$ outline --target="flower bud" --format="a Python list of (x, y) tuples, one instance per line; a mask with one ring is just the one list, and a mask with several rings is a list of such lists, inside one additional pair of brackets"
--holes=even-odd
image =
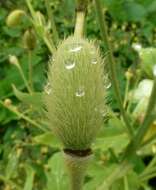
[(10, 106), (12, 103), (11, 99), (8, 99), (8, 98), (4, 100), (4, 105), (6, 106)]
[(9, 60), (10, 64), (12, 64), (18, 67), (19, 67), (19, 62), (17, 57), (13, 55), (9, 55)]
[(92, 143), (95, 138), (98, 131), (103, 124), (103, 112), (106, 112), (105, 100), (106, 94), (106, 86), (107, 84), (103, 76), (107, 75), (104, 70), (103, 61), (100, 55), (99, 50), (95, 47), (93, 43), (87, 40), (79, 38), (73, 37), (69, 37), (60, 44), (57, 51), (53, 56), (55, 61), (49, 65), (48, 79), (51, 89), (50, 93), (45, 95), (45, 103), (47, 111), (47, 115), (49, 119), (49, 125), (61, 141), (65, 148), (72, 150), (84, 150), (89, 149)]
[(36, 40), (35, 33), (33, 29), (29, 29), (25, 31), (23, 38), (24, 48), (25, 48), (30, 51), (34, 49), (35, 49), (36, 44)]
[(25, 13), (23, 10), (15, 10), (11, 12), (8, 16), (6, 22), (7, 26), (12, 27), (14, 27), (18, 25), (19, 24), (20, 24), (22, 18)]

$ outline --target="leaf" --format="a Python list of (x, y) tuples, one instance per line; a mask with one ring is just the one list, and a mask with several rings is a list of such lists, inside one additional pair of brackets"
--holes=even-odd
[(96, 161), (98, 160), (94, 160), (90, 165), (90, 166), (87, 172), (87, 176), (91, 179), (89, 181), (85, 183), (84, 188), (84, 190), (93, 190), (97, 189), (98, 186), (103, 183), (104, 180), (115, 170), (118, 165), (115, 164), (107, 165), (107, 167), (98, 162)]
[(110, 148), (114, 149), (115, 152), (118, 153), (122, 152), (124, 148), (128, 145), (129, 141), (128, 135), (125, 133), (126, 134), (121, 134), (109, 137), (99, 138), (98, 137), (93, 145), (93, 149), (100, 149), (101, 151), (105, 151), (109, 149)]
[(49, 146), (55, 148), (53, 147), (57, 148), (60, 148), (61, 146), (61, 144), (59, 142), (52, 133), (53, 132), (47, 132), (41, 135), (39, 135), (33, 138), (33, 140), (37, 143)]
[(24, 186), (24, 190), (32, 190), (33, 188), (33, 183), (35, 175), (35, 173), (33, 169), (33, 168), (28, 165), (26, 167), (26, 171), (27, 175), (26, 180)]
[(48, 164), (48, 165), (50, 169), (50, 171), (46, 173), (47, 179), (47, 186), (45, 190), (49, 190), (53, 189), (58, 190), (68, 189), (67, 186), (67, 176), (65, 174), (64, 164), (63, 157), (63, 153), (57, 153), (49, 159)]
[(42, 98), (42, 93), (38, 92), (34, 92), (33, 94), (25, 93), (18, 90), (15, 86), (14, 84), (13, 86), (13, 90), (16, 97), (21, 101), (27, 104), (32, 105), (35, 107), (43, 109), (41, 108), (43, 108), (42, 105), (43, 105)]
[(14, 151), (12, 151), (9, 155), (9, 159), (6, 167), (5, 172), (6, 179), (10, 179), (16, 170), (18, 165), (19, 159), (19, 157), (18, 157), (16, 152)]
[(152, 78), (153, 76), (153, 68), (155, 64), (156, 60), (156, 48), (151, 48), (151, 47), (149, 48), (142, 48), (139, 53), (139, 54), (141, 61), (141, 65), (140, 65), (142, 70), (143, 70), (145, 74), (147, 74), (148, 77)]

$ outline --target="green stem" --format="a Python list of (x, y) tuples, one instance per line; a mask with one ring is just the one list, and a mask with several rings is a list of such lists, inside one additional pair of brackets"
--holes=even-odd
[(52, 55), (56, 50), (56, 49), (52, 40), (50, 42), (50, 39), (46, 36), (44, 36), (43, 39), (49, 50)]
[(127, 177), (126, 175), (123, 179), (124, 181), (124, 190), (129, 190), (129, 187)]
[(117, 156), (113, 149), (114, 148), (110, 148), (108, 149), (113, 160), (117, 163), (119, 163), (118, 157)]
[(112, 174), (106, 178), (102, 185), (98, 188), (96, 189), (99, 190), (109, 190), (109, 189), (115, 180), (119, 179), (126, 175), (129, 170), (130, 170), (131, 166), (126, 160), (122, 162), (113, 172), (114, 173), (110, 173)]
[(27, 89), (30, 94), (32, 93), (31, 89), (27, 80), (21, 67), (19, 63), (18, 65), (16, 65), (17, 68), (24, 82)]
[(140, 180), (143, 182), (143, 181), (147, 181), (152, 178), (156, 176), (156, 172), (152, 174), (150, 174), (141, 178)]
[(57, 44), (59, 40), (59, 37), (55, 23), (54, 18), (50, 5), (50, 1), (49, 0), (45, 0), (45, 3), (48, 15), (49, 19), (51, 23), (51, 27), (53, 32), (54, 39), (56, 43)]
[(28, 7), (33, 18), (34, 20), (35, 18), (35, 12), (31, 4), (30, 0), (26, 0), (26, 3)]
[(123, 107), (126, 108), (127, 98), (128, 100), (128, 94), (130, 83), (130, 78), (128, 78), (126, 84), (125, 92), (125, 96), (123, 104)]
[(83, 37), (84, 30), (85, 16), (88, 3), (88, 0), (77, 0), (76, 3), (76, 21), (75, 26), (74, 35), (79, 37)]
[(107, 30), (107, 25), (105, 20), (105, 16), (104, 16), (102, 7), (101, 2), (100, 0), (95, 0), (96, 10), (99, 23), (101, 32), (102, 38), (106, 46), (107, 51), (109, 52), (108, 57), (109, 61), (109, 65), (111, 74), (111, 79), (113, 86), (116, 97), (120, 108), (121, 113), (123, 117), (125, 124), (126, 124), (129, 135), (131, 138), (133, 135), (133, 129), (131, 125), (130, 124), (129, 118), (128, 118), (127, 114), (124, 109), (122, 99), (120, 92), (120, 90), (117, 78), (116, 73), (115, 63), (112, 51), (112, 48), (108, 37)]
[(76, 155), (64, 153), (65, 163), (69, 177), (70, 181), (70, 190), (82, 190), (83, 188), (83, 184), (86, 171), (87, 168), (91, 158), (92, 158), (92, 155), (90, 155), (82, 157)]
[[(44, 33), (42, 36), (42, 38), (44, 42), (48, 48), (52, 55), (54, 53), (56, 49), (55, 46), (55, 45), (52, 39), (51, 38), (48, 33)], [(30, 0), (26, 0), (27, 5), (30, 11), (31, 15), (33, 19), (33, 21), (32, 21), (35, 29), (37, 32), (38, 28), (36, 26), (35, 19), (36, 21), (36, 14), (30, 2)]]
[(82, 37), (84, 32), (84, 26), (85, 16), (85, 12), (81, 11), (81, 12), (78, 11), (76, 15), (76, 21), (74, 35), (80, 37)]
[(153, 170), (156, 171), (156, 169), (152, 167), (156, 164), (156, 156), (155, 156), (148, 165), (145, 169), (140, 176), (143, 176), (147, 174), (148, 173), (153, 172)]
[(23, 119), (31, 124), (36, 127), (43, 131), (48, 131), (43, 127), (39, 125), (41, 124), (36, 123), (36, 122), (25, 115), (19, 112), (12, 106), (7, 106), (3, 103), (4, 102), (0, 100), (0, 104), (2, 105), (10, 111), (18, 116), (18, 117)]
[(32, 91), (34, 90), (33, 85), (33, 71), (32, 58), (32, 51), (28, 51), (28, 57), (29, 61), (28, 59), (29, 65), (29, 81), (30, 87)]

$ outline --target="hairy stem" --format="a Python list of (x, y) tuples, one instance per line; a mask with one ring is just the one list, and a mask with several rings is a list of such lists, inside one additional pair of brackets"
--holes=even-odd
[(92, 156), (90, 155), (82, 157), (79, 156), (66, 153), (64, 153), (65, 163), (69, 177), (70, 181), (70, 190), (82, 190), (83, 186), (84, 179), (86, 171), (87, 168), (89, 163)]
[(129, 135), (131, 138), (133, 135), (133, 129), (131, 125), (128, 117), (124, 109), (122, 99), (120, 92), (119, 84), (117, 79), (116, 72), (115, 63), (112, 51), (112, 49), (108, 36), (107, 29), (107, 25), (105, 20), (105, 16), (104, 16), (102, 7), (101, 2), (100, 0), (95, 0), (96, 10), (99, 23), (102, 37), (103, 40), (109, 53), (108, 56), (109, 62), (109, 66), (111, 75), (111, 79), (113, 86), (116, 97), (117, 100), (120, 108), (121, 113), (123, 117), (125, 124), (126, 124)]

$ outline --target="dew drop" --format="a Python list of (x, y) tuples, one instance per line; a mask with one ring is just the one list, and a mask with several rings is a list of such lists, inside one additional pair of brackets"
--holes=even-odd
[(75, 66), (75, 62), (72, 60), (67, 60), (65, 63), (65, 68), (68, 70), (70, 70), (74, 68)]
[(101, 113), (102, 117), (105, 117), (106, 116), (106, 112), (104, 110), (100, 110), (100, 115)]
[(73, 45), (75, 46), (73, 47), (68, 51), (72, 53), (76, 53), (79, 52), (82, 48), (82, 46), (80, 45), (75, 45), (77, 46)]
[(91, 63), (95, 65), (96, 63), (97, 65), (97, 59), (95, 58), (93, 58), (91, 62)]
[(83, 97), (85, 94), (84, 88), (80, 87), (76, 92), (75, 95), (78, 97)]
[(109, 89), (111, 86), (112, 85), (111, 82), (107, 84), (106, 89)]
[(45, 87), (44, 89), (47, 95), (48, 93), (48, 96), (51, 92), (52, 91), (50, 83), (48, 82)]

